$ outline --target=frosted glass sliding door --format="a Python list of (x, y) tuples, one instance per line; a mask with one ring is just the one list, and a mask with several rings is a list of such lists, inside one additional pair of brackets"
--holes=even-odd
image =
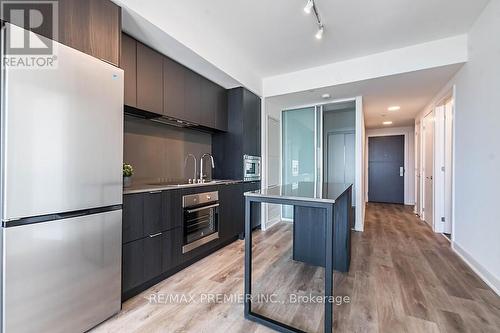
[[(318, 119), (316, 106), (307, 108), (290, 110), (283, 111), (282, 118), (282, 184), (287, 184), (298, 185), (299, 182), (310, 182), (316, 185), (318, 178), (317, 158), (316, 149), (318, 142)], [(282, 217), (286, 219), (293, 219), (293, 207), (283, 206)]]

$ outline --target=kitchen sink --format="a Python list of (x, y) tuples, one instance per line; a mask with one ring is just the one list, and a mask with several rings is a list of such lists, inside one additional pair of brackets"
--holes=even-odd
[(227, 180), (213, 180), (209, 181), (205, 181), (204, 183), (193, 183), (178, 181), (159, 181), (155, 182), (147, 183), (147, 185), (158, 186), (175, 186), (179, 187), (188, 186), (195, 186), (206, 185), (222, 183), (227, 182)]

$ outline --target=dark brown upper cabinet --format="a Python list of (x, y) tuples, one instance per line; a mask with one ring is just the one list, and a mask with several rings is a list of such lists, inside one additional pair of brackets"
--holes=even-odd
[(137, 108), (154, 113), (159, 114), (163, 114), (163, 56), (159, 53), (137, 41)]
[(105, 60), (117, 66), (120, 66), (120, 53), (121, 31), (121, 8), (109, 0), (89, 0), (90, 11), (89, 36), (90, 42), (90, 54), (91, 54), (100, 59)]
[(124, 71), (124, 104), (130, 106), (137, 107), (137, 45), (136, 40), (125, 34), (122, 34), (122, 38), (121, 67)]
[[(43, 36), (50, 38), (75, 49), (110, 63), (116, 66), (120, 66), (121, 21), (121, 8), (109, 0), (60, 0), (55, 1), (58, 5), (58, 11), (57, 15), (58, 29), (57, 34), (53, 34), (51, 26), (47, 25), (31, 29), (35, 32)], [(30, 29), (27, 26), (22, 28)]]
[(202, 104), (201, 100), (202, 80), (201, 76), (194, 72), (186, 68), (185, 81), (184, 102), (185, 106), (184, 111), (184, 115), (183, 119), (201, 125), (200, 113)]
[(184, 120), (184, 106), (185, 82), (186, 70), (183, 66), (169, 58), (164, 57), (163, 62), (163, 72), (164, 106), (163, 113), (168, 116)]
[(58, 17), (59, 23), (58, 40), (59, 42), (117, 66), (121, 65), (120, 64), (121, 16), (121, 8), (109, 0), (90, 0), (86, 1), (76, 0), (58, 0), (59, 15)]
[(246, 89), (243, 89), (243, 98), (242, 102), (243, 110), (243, 154), (254, 156), (261, 156), (261, 100), (258, 96)]
[(217, 103), (215, 117), (215, 124), (214, 128), (221, 131), (228, 131), (228, 108), (227, 104), (228, 94), (226, 89), (220, 86), (217, 86)]
[(122, 38), (122, 67), (125, 73), (125, 105), (133, 107), (128, 109), (129, 114), (136, 114), (143, 117), (146, 111), (146, 117), (152, 118), (157, 117), (153, 113), (170, 117), (197, 125), (204, 129), (215, 129), (221, 131), (227, 131), (228, 125), (227, 100), (227, 90), (171, 59), (157, 52), (123, 33)]
[(201, 104), (199, 117), (200, 125), (202, 125), (211, 128), (215, 128), (215, 116), (217, 108), (218, 96), (218, 85), (202, 77)]
[(231, 89), (227, 91), (228, 100), (227, 113), (227, 131), (214, 133), (212, 136), (212, 153), (214, 157), (216, 166), (213, 175), (215, 179), (243, 179), (243, 155), (261, 156), (261, 98), (243, 87)]

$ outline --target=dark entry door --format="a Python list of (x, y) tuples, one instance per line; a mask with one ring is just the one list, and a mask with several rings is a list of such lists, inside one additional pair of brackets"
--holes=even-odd
[(369, 180), (368, 197), (370, 202), (378, 202), (404, 204), (404, 135), (394, 136), (369, 137)]

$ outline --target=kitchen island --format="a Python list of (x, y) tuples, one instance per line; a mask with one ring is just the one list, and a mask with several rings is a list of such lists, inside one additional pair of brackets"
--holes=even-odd
[[(275, 318), (271, 318), (265, 314), (256, 312), (252, 306), (252, 300), (256, 297), (252, 293), (252, 282), (256, 284), (256, 278), (252, 280), (253, 250), (251, 226), (252, 205), (264, 203), (294, 206), (294, 219), (293, 223), (291, 261), (303, 263), (308, 267), (315, 266), (324, 267), (324, 332), (331, 332), (333, 321), (333, 273), (334, 269), (345, 272), (349, 270), (350, 254), (350, 234), (352, 222), (352, 184), (341, 184), (333, 183), (325, 184), (320, 190), (316, 189), (313, 183), (305, 182), (300, 182), (295, 184), (270, 187), (255, 191), (245, 193), (245, 303), (244, 312), (246, 318), (257, 322), (282, 332), (302, 332), (302, 330), (296, 327), (291, 323), (285, 323)], [(288, 294), (296, 293), (298, 290), (287, 290)]]

